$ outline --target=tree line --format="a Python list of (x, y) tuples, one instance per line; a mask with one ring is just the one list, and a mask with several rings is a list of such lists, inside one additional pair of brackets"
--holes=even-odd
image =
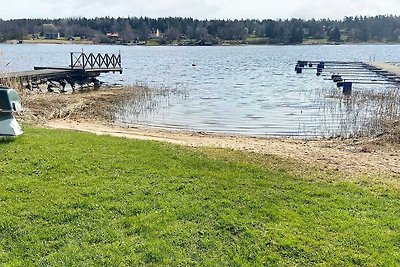
[[(296, 19), (276, 20), (267, 19), (263, 20), (248, 19), (244, 20), (200, 20), (191, 18), (171, 17), (154, 19), (145, 17), (111, 18), (113, 17), (91, 18), (35, 19), (0, 20), (0, 42), (11, 40), (19, 40), (35, 38), (44, 38), (50, 34), (56, 34), (57, 38), (73, 38), (77, 37), (99, 43), (121, 42), (125, 43), (138, 42), (146, 42), (150, 40), (155, 40), (160, 44), (168, 44), (176, 42), (186, 44), (217, 44), (225, 42), (263, 44), (298, 44), (308, 40), (319, 40), (324, 39), (329, 42), (400, 42), (400, 16), (382, 15), (382, 16), (368, 17), (364, 16), (346, 17), (342, 20), (335, 20), (325, 19), (317, 20), (313, 19), (309, 20)], [(116, 33), (112, 38), (106, 33)]]

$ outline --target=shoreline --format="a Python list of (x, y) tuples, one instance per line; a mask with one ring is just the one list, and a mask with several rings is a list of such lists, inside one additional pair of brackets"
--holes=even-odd
[(400, 144), (392, 144), (378, 138), (340, 139), (311, 139), (273, 136), (263, 137), (196, 132), (185, 130), (175, 130), (152, 127), (147, 127), (143, 125), (132, 125), (128, 127), (122, 127), (113, 123), (113, 110), (117, 107), (117, 103), (125, 98), (139, 96), (143, 89), (136, 88), (122, 89), (104, 89), (78, 93), (70, 95), (58, 94), (37, 94), (28, 96), (23, 104), (25, 109), (24, 114), (20, 118), (23, 123), (45, 127), (59, 129), (83, 131), (101, 135), (109, 135), (132, 139), (157, 141), (192, 147), (209, 147), (230, 149), (265, 155), (273, 155), (297, 161), (301, 164), (315, 164), (324, 168), (351, 173), (367, 173), (371, 171), (387, 173), (400, 174)]
[[(96, 43), (90, 40), (81, 41), (77, 41), (44, 39), (39, 40), (22, 40), (23, 42), (19, 44), (19, 40), (8, 40), (1, 43), (4, 44), (16, 45), (25, 44), (43, 44), (66, 45), (96, 45), (119, 46), (158, 47), (166, 47), (170, 46), (175, 47), (204, 47), (200, 45), (193, 45), (171, 44), (163, 44), (165, 45), (157, 44), (133, 44), (125, 45), (127, 44), (104, 43)], [(395, 43), (373, 42), (363, 42), (359, 43), (351, 42), (329, 43), (307, 43), (307, 42), (299, 44), (264, 44), (238, 43), (236, 44), (234, 43), (227, 42), (214, 45), (206, 45), (212, 47), (221, 47), (244, 46), (325, 46), (348, 45), (400, 45), (400, 42)]]
[(370, 171), (394, 173), (400, 174), (400, 154), (397, 146), (376, 145), (372, 139), (349, 140), (340, 140), (336, 139), (328, 140), (313, 139), (315, 140), (298, 139), (286, 137), (263, 137), (237, 136), (226, 134), (204, 133), (193, 132), (184, 130), (175, 130), (161, 129), (136, 125), (129, 127), (122, 127), (97, 121), (85, 120), (56, 119), (49, 121), (43, 125), (48, 128), (81, 131), (101, 135), (109, 135), (122, 138), (163, 142), (191, 147), (205, 147), (229, 149), (236, 150), (265, 155), (271, 155), (286, 158), (297, 161), (301, 164), (313, 164), (318, 165), (323, 169), (327, 168), (336, 171), (343, 171), (351, 174), (358, 173), (366, 173)]

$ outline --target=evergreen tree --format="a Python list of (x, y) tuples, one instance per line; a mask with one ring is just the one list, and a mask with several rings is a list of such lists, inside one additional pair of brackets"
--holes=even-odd
[(335, 27), (330, 31), (329, 36), (329, 41), (334, 42), (340, 42), (341, 40), (341, 35), (340, 30), (336, 27)]
[(207, 40), (207, 42), (218, 43), (218, 41), (231, 40), (246, 42), (248, 38), (263, 40), (263, 43), (297, 44), (302, 42), (304, 38), (319, 39), (328, 37), (331, 42), (340, 42), (342, 34), (351, 42), (364, 42), (368, 41), (389, 42), (400, 42), (400, 16), (386, 15), (386, 16), (364, 17), (359, 16), (353, 17), (346, 17), (342, 20), (328, 20), (324, 19), (318, 20), (313, 19), (306, 21), (300, 19), (282, 20), (249, 20), (223, 20), (219, 19), (209, 20), (199, 20), (190, 18), (168, 17), (153, 19), (145, 17), (114, 18), (110, 17), (94, 18), (89, 19), (85, 18), (43, 19), (32, 19), (0, 20), (0, 42), (15, 39), (27, 38), (31, 36), (35, 38), (46, 33), (53, 33), (66, 38), (78, 36), (99, 42), (115, 42), (106, 37), (107, 32), (117, 32), (122, 40), (126, 42), (139, 40), (144, 41), (148, 40), (152, 31), (158, 29), (165, 38), (160, 37), (163, 44), (167, 44), (177, 40), (186, 39), (192, 40), (187, 43), (195, 43), (200, 40)]

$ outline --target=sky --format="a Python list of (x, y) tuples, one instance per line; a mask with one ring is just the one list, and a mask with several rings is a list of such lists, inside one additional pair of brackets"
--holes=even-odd
[(369, 16), (391, 14), (400, 16), (400, 0), (170, 0), (166, 1), (160, 0), (12, 0), (0, 0), (0, 17), (5, 20), (23, 18), (50, 18), (83, 17), (89, 18), (106, 16), (115, 17), (136, 17), (145, 16), (153, 18), (162, 17), (191, 17), (201, 19), (247, 19), (273, 19), (300, 18), (305, 19), (318, 18), (342, 19), (346, 16), (364, 15)]

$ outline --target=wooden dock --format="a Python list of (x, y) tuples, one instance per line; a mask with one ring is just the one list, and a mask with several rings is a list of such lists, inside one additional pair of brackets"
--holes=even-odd
[(70, 65), (63, 67), (49, 67), (47, 66), (43, 67), (37, 66), (31, 71), (26, 71), (6, 73), (0, 74), (0, 84), (8, 84), (10, 81), (25, 82), (36, 82), (42, 80), (52, 80), (59, 81), (64, 80), (68, 81), (81, 80), (96, 77), (103, 73), (122, 73), (121, 54), (96, 54), (90, 53), (90, 54), (71, 52), (70, 55)]
[(330, 78), (323, 78), (331, 80), (336, 83), (337, 87), (343, 87), (343, 95), (351, 95), (353, 84), (373, 85), (383, 85), (394, 86), (398, 89), (400, 86), (400, 65), (394, 63), (378, 62), (357, 62), (335, 61), (307, 61), (299, 60), (295, 67), (296, 74), (301, 74), (305, 70), (316, 70), (316, 76), (328, 77)]
[(394, 76), (399, 76), (400, 78), (400, 66), (392, 63), (378, 62), (368, 62), (364, 63), (366, 64), (382, 71), (393, 75)]

